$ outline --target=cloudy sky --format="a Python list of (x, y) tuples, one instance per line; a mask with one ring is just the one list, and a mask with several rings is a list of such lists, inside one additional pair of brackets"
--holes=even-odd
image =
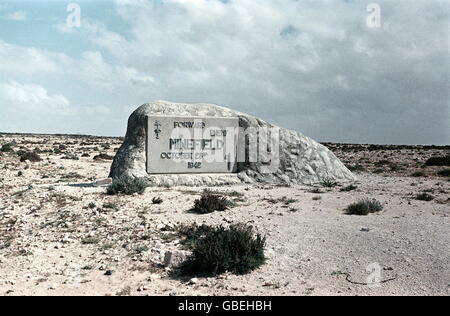
[[(450, 2), (446, 0), (266, 0), (159, 0), (71, 1), (44, 0), (40, 1), (0, 1), (0, 132), (76, 133), (115, 136), (124, 135), (128, 116), (138, 105), (155, 100), (215, 103), (258, 116), (284, 127), (299, 131), (320, 141), (408, 144), (450, 144)], [(79, 4), (81, 20), (78, 28), (75, 11), (66, 11), (71, 2)], [(380, 8), (380, 27), (376, 24), (377, 10), (373, 11), (371, 3)]]

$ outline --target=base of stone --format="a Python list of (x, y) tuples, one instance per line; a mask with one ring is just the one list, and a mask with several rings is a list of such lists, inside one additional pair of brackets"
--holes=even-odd
[(243, 182), (238, 176), (238, 174), (161, 174), (159, 175), (149, 175), (146, 177), (150, 183), (151, 186), (165, 187), (180, 186), (218, 186), (240, 184)]

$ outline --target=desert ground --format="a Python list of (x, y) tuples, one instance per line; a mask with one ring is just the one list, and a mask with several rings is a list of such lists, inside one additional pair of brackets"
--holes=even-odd
[[(201, 215), (186, 212), (205, 187), (149, 187), (142, 196), (107, 195), (105, 185), (93, 185), (96, 181), (107, 178), (112, 158), (122, 139), (81, 136), (0, 134), (0, 145), (10, 144), (0, 154), (0, 295), (307, 295), (450, 295), (450, 184), (448, 176), (437, 174), (446, 167), (423, 165), (429, 157), (449, 155), (450, 147), (422, 146), (391, 146), (326, 144), (358, 177), (353, 190), (345, 191), (348, 183), (330, 187), (322, 185), (308, 186), (241, 185), (210, 188), (234, 200), (236, 205), (227, 211)], [(213, 225), (239, 223), (250, 224), (267, 237), (266, 264), (252, 273), (242, 276), (227, 274), (216, 277), (189, 279), (174, 277), (163, 263), (167, 251), (177, 252), (181, 247), (177, 227), (194, 223)], [(377, 199), (383, 206), (384, 211), (366, 216), (346, 215), (345, 210), (348, 205), (364, 197)], [(22, 158), (24, 152), (36, 152), (42, 160), (34, 162)], [(380, 283), (367, 285), (374, 271), (379, 271)], [(418, 200), (417, 196), (425, 191), (433, 198), (428, 201)], [(156, 196), (164, 201), (160, 204), (151, 203)]]

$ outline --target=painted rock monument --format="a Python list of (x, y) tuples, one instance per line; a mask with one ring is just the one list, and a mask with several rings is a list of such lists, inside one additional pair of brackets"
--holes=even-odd
[(355, 177), (329, 149), (300, 133), (275, 126), (258, 118), (223, 107), (210, 104), (186, 104), (158, 101), (142, 105), (129, 118), (126, 137), (113, 162), (109, 176), (115, 178), (126, 176), (145, 178), (154, 185), (172, 186), (177, 185), (219, 185), (256, 182), (278, 184), (312, 184), (327, 180), (331, 180), (343, 182), (355, 180)]

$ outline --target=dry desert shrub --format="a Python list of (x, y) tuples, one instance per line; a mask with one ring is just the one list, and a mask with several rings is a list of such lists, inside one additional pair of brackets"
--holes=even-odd
[(97, 160), (95, 161), (102, 160), (113, 160), (114, 158), (114, 157), (107, 154), (102, 153), (102, 154), (97, 155), (93, 157), (93, 160)]
[(416, 198), (417, 200), (426, 201), (432, 201), (434, 199), (434, 195), (433, 197), (432, 195), (425, 192), (422, 193), (417, 195)]
[(370, 199), (366, 198), (351, 204), (347, 207), (346, 212), (347, 214), (352, 215), (362, 215), (360, 216), (368, 215), (371, 213), (381, 212), (383, 208), (380, 202), (375, 199)]
[(350, 184), (352, 185), (349, 185), (339, 190), (342, 192), (349, 192), (357, 189), (358, 187), (356, 185)]
[(335, 187), (339, 185), (339, 183), (335, 181), (331, 178), (326, 178), (321, 181), (321, 185), (324, 187), (329, 188)]
[(79, 160), (78, 156), (72, 153), (67, 153), (62, 157), (61, 158), (61, 159), (70, 160)]
[(450, 169), (448, 168), (446, 169), (444, 169), (437, 172), (437, 175), (445, 177), (450, 177)]
[(430, 166), (450, 166), (450, 155), (445, 155), (447, 156), (435, 156), (428, 159), (425, 163), (425, 165)]
[(414, 177), (424, 177), (427, 175), (422, 171), (418, 171), (413, 173), (409, 176)]
[(139, 178), (126, 177), (121, 177), (113, 180), (112, 184), (108, 186), (107, 191), (107, 195), (115, 195), (120, 194), (131, 195), (137, 193), (142, 195), (149, 184), (143, 179)]
[(153, 198), (152, 199), (152, 203), (158, 205), (158, 204), (162, 204), (163, 203), (163, 199), (159, 197), (155, 197)]
[(265, 259), (264, 250), (266, 242), (266, 238), (254, 232), (253, 227), (241, 224), (237, 224), (226, 228), (222, 226), (217, 227), (203, 226), (193, 226), (188, 234), (190, 237), (190, 248), (192, 255), (181, 265), (180, 269), (183, 274), (190, 275), (217, 275), (222, 273), (229, 272), (236, 274), (246, 274), (256, 269), (265, 263)]
[(226, 210), (233, 205), (233, 202), (224, 197), (223, 197), (208, 190), (205, 190), (202, 194), (200, 198), (194, 201), (194, 206), (188, 212), (199, 214), (208, 214), (217, 211), (222, 212)]
[(37, 153), (33, 152), (27, 152), (21, 151), (23, 152), (19, 152), (20, 161), (23, 162), (27, 161), (34, 162), (38, 162), (42, 161), (41, 157)]
[(15, 145), (14, 143), (5, 143), (7, 144), (3, 144), (0, 149), (0, 152), (12, 152), (14, 151), (13, 148)]

